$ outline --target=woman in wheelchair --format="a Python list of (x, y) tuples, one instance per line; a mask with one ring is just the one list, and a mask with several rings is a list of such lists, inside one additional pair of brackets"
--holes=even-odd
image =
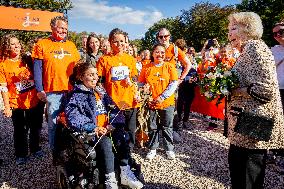
[[(115, 174), (115, 158), (118, 160), (120, 167), (120, 183), (131, 188), (142, 188), (143, 184), (139, 181), (131, 170), (128, 161), (130, 157), (130, 149), (127, 141), (128, 135), (123, 129), (123, 126), (125, 121), (121, 110), (116, 109), (111, 106), (112, 101), (102, 88), (101, 89), (96, 86), (98, 79), (97, 70), (92, 64), (86, 63), (78, 63), (74, 68), (72, 77), (70, 79), (71, 83), (74, 84), (74, 89), (69, 94), (68, 99), (64, 107), (64, 111), (66, 116), (67, 125), (75, 131), (89, 133), (94, 133), (94, 137), (92, 138), (95, 150), (97, 155), (96, 159), (102, 160), (104, 167), (105, 179), (104, 183), (106, 189), (117, 189), (118, 187), (117, 180)], [(111, 107), (113, 109), (109, 115), (106, 110)], [(114, 143), (115, 156), (112, 147)]]

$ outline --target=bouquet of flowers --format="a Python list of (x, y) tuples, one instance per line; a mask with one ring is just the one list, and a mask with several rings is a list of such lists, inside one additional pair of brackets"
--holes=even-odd
[(206, 73), (202, 76), (200, 76), (199, 84), (200, 86), (200, 92), (206, 97), (207, 101), (211, 101), (215, 99), (217, 99), (216, 105), (220, 104), (222, 99), (227, 96), (228, 96), (232, 89), (236, 88), (238, 85), (238, 79), (235, 73), (229, 70), (227, 66), (224, 64), (220, 63), (215, 67), (209, 68)]

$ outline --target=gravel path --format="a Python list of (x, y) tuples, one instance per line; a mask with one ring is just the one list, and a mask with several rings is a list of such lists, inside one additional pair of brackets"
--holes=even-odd
[[(183, 142), (175, 145), (175, 150), (178, 157), (174, 160), (167, 160), (163, 150), (158, 150), (158, 155), (152, 161), (144, 160), (147, 152), (146, 149), (140, 149), (133, 154), (136, 160), (141, 163), (146, 183), (145, 189), (157, 188), (172, 189), (230, 189), (230, 181), (227, 161), (228, 141), (221, 135), (222, 131), (205, 131), (208, 124), (204, 119), (194, 118), (193, 116), (191, 122), (194, 127), (194, 130), (184, 130), (181, 134)], [(1, 158), (4, 159), (4, 164), (0, 169), (0, 189), (10, 189), (14, 188), (25, 189), (50, 189), (55, 188), (55, 169), (52, 165), (51, 156), (48, 150), (47, 143), (47, 126), (44, 122), (42, 134), (42, 143), (43, 149), (46, 153), (43, 160), (31, 159), (26, 165), (16, 166), (13, 153), (13, 128), (10, 119), (5, 119), (0, 112), (0, 148)], [(284, 189), (283, 177), (278, 174), (273, 166), (269, 165), (266, 172), (265, 189)]]

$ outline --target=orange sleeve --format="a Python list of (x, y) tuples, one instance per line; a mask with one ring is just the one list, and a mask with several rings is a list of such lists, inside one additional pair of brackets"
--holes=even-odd
[(169, 72), (171, 81), (179, 80), (178, 79), (178, 72), (177, 72), (175, 67), (171, 64), (169, 64)]
[(105, 72), (104, 61), (104, 56), (103, 56), (101, 57), (100, 57), (96, 64), (98, 75), (99, 76), (105, 76)]
[(138, 72), (136, 68), (136, 61), (134, 57), (130, 57), (130, 60), (129, 60), (131, 64), (131, 68), (130, 72), (131, 70), (130, 76), (133, 77), (137, 77), (138, 76)]
[(5, 73), (4, 69), (3, 64), (0, 64), (0, 83), (7, 83), (6, 76), (5, 78)]
[(145, 78), (146, 73), (146, 69), (147, 68), (143, 67), (140, 73), (138, 80), (138, 82), (142, 83), (146, 83), (146, 76)]
[(181, 66), (186, 67), (185, 63), (183, 63), (185, 62), (181, 60), (184, 60), (186, 58), (186, 54), (179, 48), (178, 49), (178, 59), (183, 65)]
[(32, 58), (35, 59), (43, 59), (43, 45), (40, 40), (38, 43), (37, 42), (33, 48), (32, 53)]

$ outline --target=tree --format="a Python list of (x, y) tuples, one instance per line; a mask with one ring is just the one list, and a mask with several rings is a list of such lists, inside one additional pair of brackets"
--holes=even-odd
[(228, 21), (227, 19), (228, 15), (232, 13), (236, 9), (232, 6), (226, 6), (222, 8), (219, 4), (212, 4), (207, 2), (205, 3), (196, 3), (191, 9), (187, 10), (182, 10), (181, 21), (185, 27), (185, 33), (184, 37), (188, 45), (195, 47), (197, 49), (202, 49), (204, 42), (208, 39), (217, 38), (219, 42), (224, 43), (227, 41), (227, 29)]
[[(69, 11), (72, 7), (72, 5), (71, 0), (0, 0), (0, 5), (5, 6), (11, 6), (19, 8), (26, 8), (43, 10), (61, 12), (66, 14), (68, 9)], [(26, 31), (12, 30), (8, 30), (0, 29), (0, 37), (6, 34), (10, 33), (14, 34), (22, 41), (24, 45), (28, 45), (33, 39), (45, 37), (51, 34), (48, 32), (42, 32)]]
[(269, 45), (267, 46), (272, 46), (278, 43), (274, 40), (272, 31), (273, 27), (274, 24), (278, 22), (282, 19), (284, 18), (284, 4), (283, 0), (243, 0), (241, 4), (239, 4), (236, 6), (239, 11), (249, 11), (257, 13), (261, 17), (264, 28), (264, 31), (262, 39)]
[(175, 17), (177, 18), (169, 18), (163, 19), (152, 25), (145, 34), (145, 36), (146, 37), (142, 38), (142, 48), (139, 50), (143, 50), (147, 49), (151, 50), (153, 46), (156, 42), (156, 35), (160, 28), (167, 28), (170, 32), (172, 37), (172, 41), (174, 41), (179, 38), (182, 38), (183, 34), (184, 34), (182, 24), (179, 17)]

